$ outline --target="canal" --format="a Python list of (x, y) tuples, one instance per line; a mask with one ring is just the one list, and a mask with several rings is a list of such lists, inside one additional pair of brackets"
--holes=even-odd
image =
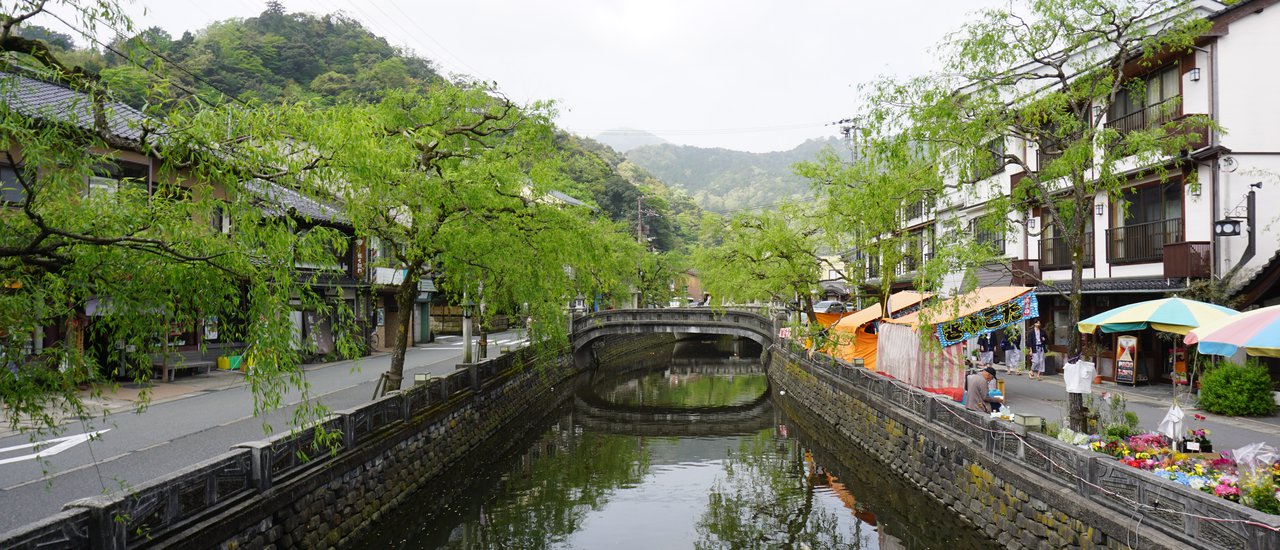
[(895, 549), (991, 547), (994, 543), (934, 501), (883, 469), (876, 459), (823, 433), (822, 423), (782, 395), (772, 395), (758, 357), (740, 358), (712, 342), (681, 342), (672, 347), (654, 350), (583, 376), (571, 399), (541, 418), (530, 418), (476, 453), (480, 458), (410, 497), (359, 542), (357, 547), (414, 549), (493, 548), (524, 549), (828, 548)]

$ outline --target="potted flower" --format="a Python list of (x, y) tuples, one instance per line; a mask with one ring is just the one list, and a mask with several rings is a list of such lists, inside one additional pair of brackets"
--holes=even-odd
[(1199, 414), (1193, 414), (1199, 427), (1187, 430), (1187, 435), (1179, 444), (1179, 449), (1184, 452), (1213, 452), (1213, 447), (1209, 437), (1211, 433), (1210, 430), (1199, 425), (1207, 418)]

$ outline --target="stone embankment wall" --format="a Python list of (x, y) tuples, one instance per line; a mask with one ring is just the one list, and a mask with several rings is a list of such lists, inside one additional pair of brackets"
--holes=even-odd
[(27, 527), (0, 535), (0, 549), (48, 549), (68, 548), (115, 549), (150, 547), (203, 548), (319, 548), (344, 546), (418, 488), (468, 457), (475, 448), (516, 418), (541, 415), (572, 394), (573, 378), (579, 373), (566, 353), (558, 349), (538, 356), (526, 349), (485, 362), (462, 366), (450, 376), (392, 394), (361, 407), (335, 413), (322, 429), (341, 433), (342, 447), (335, 454), (312, 448), (316, 432), (308, 430), (239, 445), (231, 451), (140, 486), (126, 495), (93, 497), (68, 504), (62, 513)]
[(1227, 548), (1280, 549), (1277, 518), (1184, 487), (1124, 465), (1111, 458), (1070, 446), (1037, 433), (1019, 433), (1012, 426), (963, 409), (958, 403), (897, 382), (875, 372), (779, 345), (772, 348), (768, 371), (774, 391), (785, 391), (790, 398), (825, 420), (834, 436), (842, 437), (881, 459), (885, 467), (941, 502), (1007, 548)]

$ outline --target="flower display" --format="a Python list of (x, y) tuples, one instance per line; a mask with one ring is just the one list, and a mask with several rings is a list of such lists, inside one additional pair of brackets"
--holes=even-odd
[[(1130, 467), (1146, 470), (1159, 477), (1211, 495), (1271, 513), (1275, 502), (1280, 502), (1280, 459), (1252, 475), (1239, 469), (1236, 462), (1225, 453), (1212, 458), (1204, 457), (1205, 453), (1184, 453), (1173, 450), (1175, 442), (1163, 434), (1145, 433), (1126, 438), (1091, 436), (1086, 446), (1093, 451), (1111, 456)], [(1207, 438), (1210, 433), (1207, 429), (1188, 430), (1190, 436)], [(1259, 501), (1269, 500), (1272, 504)], [(1199, 414), (1197, 420), (1204, 420)]]

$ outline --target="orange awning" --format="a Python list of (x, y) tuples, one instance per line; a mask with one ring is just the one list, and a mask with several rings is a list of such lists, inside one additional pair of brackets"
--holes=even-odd
[[(881, 317), (882, 305), (877, 303), (845, 317), (833, 326), (833, 329), (851, 332), (864, 325)], [(889, 296), (890, 313), (896, 312), (917, 304), (933, 295), (912, 291), (901, 291)]]

